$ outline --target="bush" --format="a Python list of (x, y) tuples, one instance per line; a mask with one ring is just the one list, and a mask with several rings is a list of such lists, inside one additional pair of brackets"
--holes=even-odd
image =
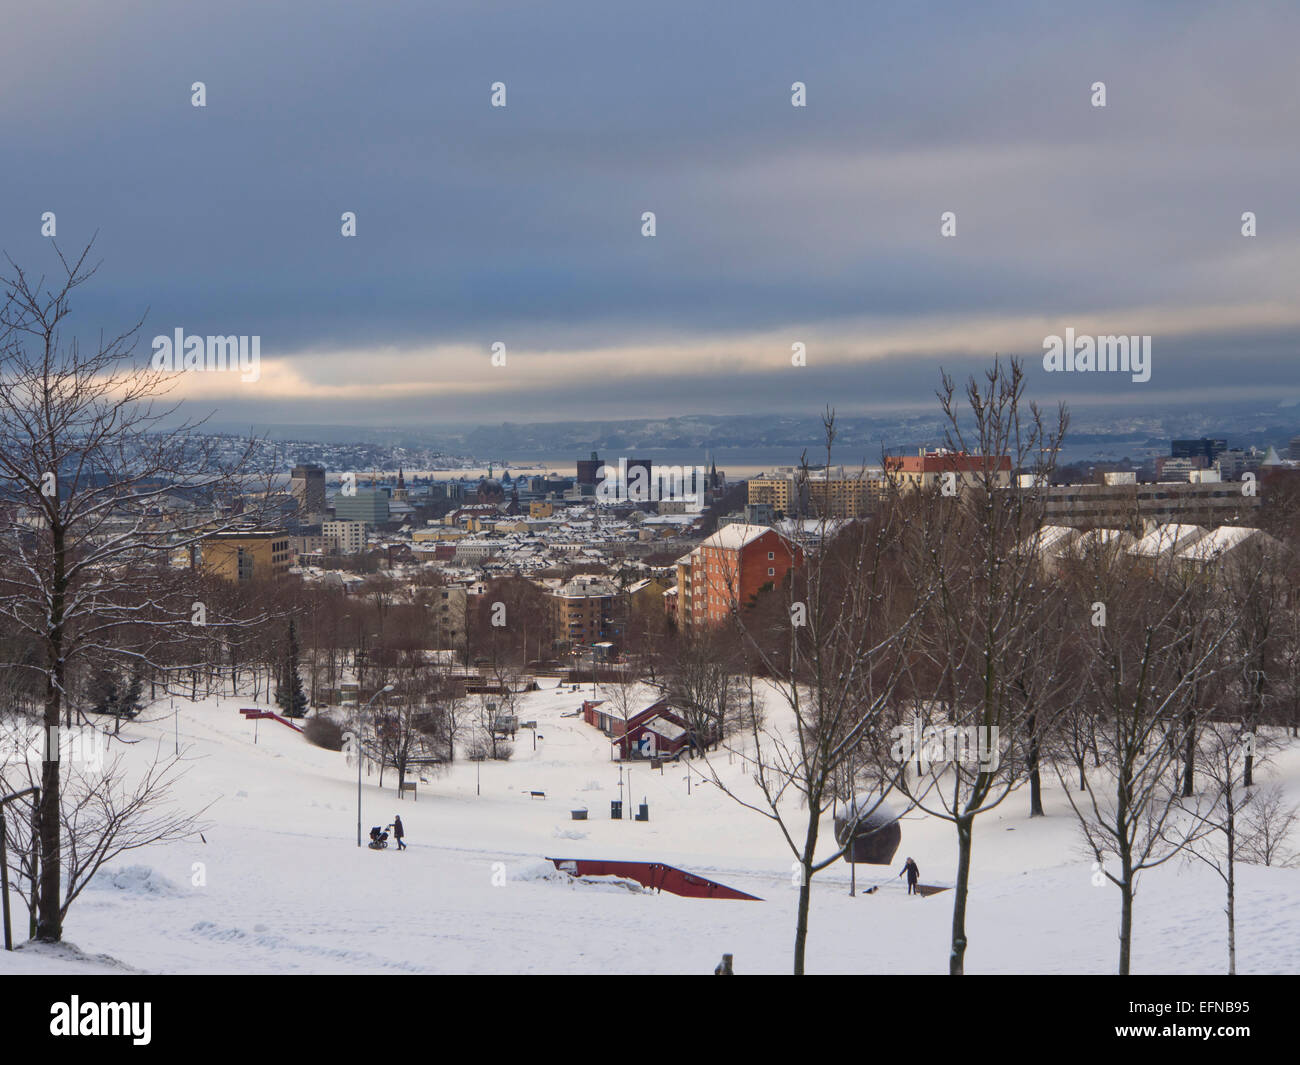
[(316, 746), (335, 751), (343, 751), (344, 741), (344, 727), (331, 718), (317, 715), (308, 719), (304, 727), (304, 735), (307, 740)]
[(485, 739), (473, 739), (467, 745), (464, 752), (466, 758), (471, 761), (502, 760), (509, 760), (513, 753), (513, 744), (503, 741), (498, 741), (495, 746), (495, 755), (491, 743)]

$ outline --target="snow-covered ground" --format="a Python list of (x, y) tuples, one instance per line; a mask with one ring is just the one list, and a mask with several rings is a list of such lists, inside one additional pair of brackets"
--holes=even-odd
[[(662, 773), (633, 762), (628, 805), (647, 799), (650, 822), (609, 820), (609, 800), (619, 797), (619, 770), (604, 736), (572, 715), (584, 696), (565, 687), (522, 696), (518, 716), (539, 722), (535, 753), (527, 730), (520, 733), (511, 762), (457, 765), (419, 785), (418, 801), (397, 801), (393, 773), (363, 780), (363, 830), (403, 816), (409, 849), (377, 851), (356, 847), (356, 773), (341, 754), (319, 749), (275, 721), (246, 722), (237, 711), (248, 699), (177, 700), (179, 732), (189, 767), (174, 796), (188, 810), (208, 805), (204, 840), (137, 850), (102, 872), (70, 910), (64, 946), (0, 953), (0, 972), (325, 973), (708, 973), (728, 951), (739, 973), (790, 971), (796, 895), (790, 855), (775, 825), (701, 781), (698, 768), (688, 795), (685, 765), (668, 765)], [(968, 973), (1108, 973), (1116, 967), (1119, 898), (1112, 885), (1094, 886), (1091, 864), (1080, 851), (1075, 821), (1056, 782), (1048, 781), (1046, 818), (1027, 818), (1028, 794), (1018, 792), (976, 823)], [(807, 967), (813, 973), (945, 973), (953, 896), (907, 897), (897, 874), (906, 855), (917, 859), (924, 883), (952, 883), (955, 853), (952, 825), (914, 812), (904, 819), (902, 845), (892, 868), (859, 866), (858, 888), (881, 882), (879, 892), (848, 897), (849, 868), (840, 863), (815, 878)], [(1221, 973), (1227, 965), (1222, 883), (1205, 868), (1171, 864), (1143, 875), (1137, 897), (1134, 972)], [(1300, 870), (1241, 866), (1238, 875), (1238, 968), (1243, 973), (1300, 972)], [(762, 902), (702, 900), (628, 890), (613, 884), (576, 884), (554, 870), (546, 858), (658, 859), (762, 897)], [(131, 759), (173, 746), (173, 720), (166, 699), (124, 730)], [(1300, 750), (1293, 743), (1266, 772), (1300, 798)], [(745, 788), (747, 770), (738, 756), (713, 758), (723, 778)], [(15, 892), (12, 898), (17, 931), (26, 929), (26, 912)], [(587, 807), (589, 821), (572, 821), (570, 810)]]

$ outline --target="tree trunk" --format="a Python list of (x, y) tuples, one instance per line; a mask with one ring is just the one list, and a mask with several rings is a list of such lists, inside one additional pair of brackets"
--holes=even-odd
[(965, 926), (971, 855), (973, 817), (963, 816), (957, 820), (958, 848), (957, 874), (954, 892), (950, 962), (949, 975), (964, 975), (964, 957), (968, 941)]
[(801, 864), (801, 882), (798, 903), (794, 957), (794, 975), (805, 975), (805, 956), (810, 904), (811, 876), (810, 861), (805, 860)]
[[(44, 755), (39, 806), (39, 836), (40, 870), (36, 938), (43, 942), (58, 942), (61, 938), (61, 885), (60, 750), (59, 735), (63, 665), (57, 658), (47, 684), (44, 721)], [(54, 645), (61, 648), (61, 634), (55, 636)]]
[(1236, 975), (1235, 924), (1235, 813), (1230, 796), (1227, 811), (1227, 902), (1226, 911), (1228, 926), (1228, 939), (1229, 975)]
[(36, 938), (43, 942), (58, 942), (61, 938), (61, 775), (59, 730), (66, 673), (63, 624), (67, 579), (65, 575), (65, 545), (63, 528), (51, 522), (54, 564), (47, 644), (47, 667), (44, 718), (44, 755), (39, 809), (40, 831), (39, 835), (40, 869)]
[(821, 797), (819, 793), (809, 796), (809, 820), (801, 863), (801, 881), (797, 916), (794, 963), (794, 975), (805, 975), (805, 956), (810, 907), (812, 869), (820, 825)]
[(1028, 757), (1029, 765), (1030, 800), (1030, 817), (1044, 816), (1041, 793), (1040, 756), (1038, 739), (1034, 730), (1034, 721), (1032, 716), (1028, 723), (1030, 734)]
[(1124, 856), (1122, 879), (1120, 886), (1121, 894), (1121, 917), (1120, 936), (1119, 975), (1130, 976), (1133, 901), (1132, 874), (1128, 857)]

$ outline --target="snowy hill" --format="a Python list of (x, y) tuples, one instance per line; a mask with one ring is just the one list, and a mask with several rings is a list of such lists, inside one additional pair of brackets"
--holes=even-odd
[[(709, 973), (723, 952), (734, 953), (738, 973), (790, 971), (796, 895), (789, 852), (774, 825), (694, 775), (688, 795), (685, 765), (632, 764), (626, 807), (647, 799), (650, 822), (609, 820), (609, 800), (619, 798), (619, 770), (604, 736), (573, 715), (585, 694), (564, 687), (522, 696), (518, 716), (539, 721), (536, 752), (525, 730), (508, 763), (461, 763), (419, 785), (418, 800), (397, 802), (394, 773), (363, 778), (363, 830), (402, 815), (410, 849), (377, 851), (356, 847), (356, 773), (341, 754), (320, 749), (275, 721), (247, 722), (237, 712), (248, 700), (177, 701), (179, 734), (189, 767), (174, 796), (186, 810), (207, 806), (205, 840), (139, 850), (100, 875), (69, 912), (65, 946), (0, 953), (0, 972), (318, 973)], [(1091, 864), (1080, 851), (1075, 821), (1055, 781), (1046, 781), (1047, 818), (1028, 819), (1026, 795), (1017, 793), (976, 823), (968, 973), (1108, 973), (1115, 970), (1119, 899), (1113, 886), (1094, 886)], [(955, 849), (951, 825), (913, 812), (903, 820), (903, 844), (892, 868), (859, 866), (858, 887), (882, 884), (875, 894), (848, 897), (849, 867), (839, 863), (815, 878), (807, 965), (813, 973), (940, 973), (946, 970), (952, 895), (908, 898), (897, 875), (906, 855), (917, 859), (925, 883), (952, 883)], [(1219, 973), (1227, 968), (1222, 884), (1204, 868), (1172, 865), (1146, 873), (1138, 884), (1134, 972)], [(1300, 870), (1241, 866), (1238, 883), (1238, 966), (1243, 973), (1300, 972)], [(569, 881), (546, 857), (660, 860), (759, 896), (762, 902), (693, 899)], [(146, 759), (158, 743), (172, 749), (173, 720), (166, 699), (124, 730), (130, 758)], [(1292, 743), (1267, 772), (1300, 798), (1300, 750)], [(713, 756), (721, 777), (743, 788), (748, 774), (740, 755)], [(13, 895), (16, 932), (25, 930), (26, 910)], [(572, 821), (570, 810), (587, 807), (590, 820)]]

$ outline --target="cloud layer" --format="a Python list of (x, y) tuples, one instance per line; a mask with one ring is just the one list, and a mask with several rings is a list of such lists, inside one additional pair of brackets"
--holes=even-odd
[[(746, 5), (450, 3), (39, 5), (11, 16), (0, 46), (0, 132), (10, 164), (0, 176), (0, 242), (25, 267), (50, 268), (39, 217), (54, 210), (63, 246), (79, 245), (97, 231), (103, 270), (76, 307), (83, 336), (149, 312), (141, 356), (156, 333), (260, 334), (264, 371), (256, 384), (198, 374), (177, 388), (234, 419), (399, 424), (737, 411), (885, 407), (927, 402), (941, 365), (964, 373), (997, 352), (1039, 359), (1048, 332), (1152, 334), (1151, 382), (1038, 374), (1037, 397), (1138, 403), (1229, 395), (1272, 403), (1299, 395), (1300, 117), (1293, 57), (1300, 15), (1294, 5), (1103, 4), (1056, 12), (1037, 4), (779, 4), (765, 0)], [(358, 237), (340, 236), (341, 212), (356, 211)], [(792, 82), (807, 83), (807, 108), (790, 107)], [(1256, 212), (1259, 236), (1241, 236), (1242, 212)], [(494, 81), (506, 83), (508, 107), (489, 106)], [(1092, 82), (1106, 82), (1107, 107), (1090, 106)], [(956, 237), (940, 237), (942, 212), (956, 212)], [(207, 107), (190, 106), (192, 82), (206, 83)], [(808, 366), (790, 366), (793, 342), (807, 344)], [(656, 212), (657, 236), (641, 236), (642, 211)], [(506, 366), (490, 365), (492, 342), (507, 345)]]

